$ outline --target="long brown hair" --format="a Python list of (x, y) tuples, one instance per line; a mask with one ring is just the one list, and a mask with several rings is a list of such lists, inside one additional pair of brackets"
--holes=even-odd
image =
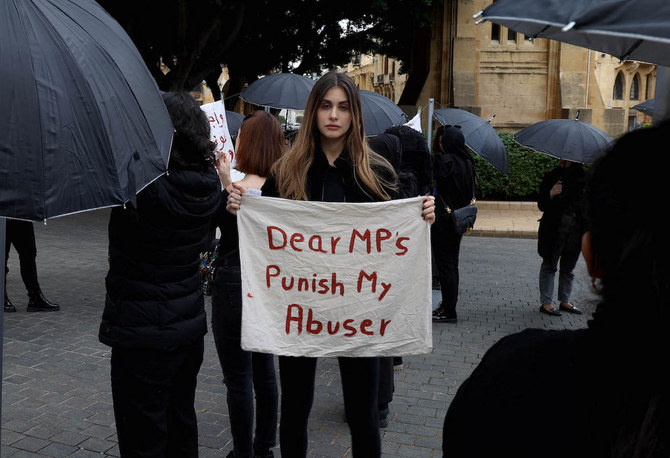
[(273, 165), (281, 156), (285, 148), (284, 135), (281, 126), (276, 118), (269, 113), (259, 110), (245, 117), (241, 125), (239, 133), (239, 142), (236, 154), (236, 169), (245, 174), (253, 174), (263, 177), (267, 177)]
[(275, 165), (273, 172), (276, 177), (279, 195), (284, 198), (299, 200), (307, 200), (306, 186), (308, 170), (313, 162), (316, 146), (320, 134), (316, 126), (317, 112), (327, 91), (334, 87), (341, 87), (347, 95), (352, 116), (352, 122), (344, 145), (351, 157), (354, 167), (354, 178), (363, 189), (367, 189), (382, 200), (390, 200), (390, 196), (386, 189), (394, 189), (396, 184), (375, 173), (374, 169), (386, 168), (390, 170), (389, 176), (395, 175), (388, 162), (370, 149), (364, 136), (364, 126), (359, 92), (353, 80), (343, 73), (332, 71), (322, 76), (313, 87), (306, 106), (301, 127), (291, 148)]

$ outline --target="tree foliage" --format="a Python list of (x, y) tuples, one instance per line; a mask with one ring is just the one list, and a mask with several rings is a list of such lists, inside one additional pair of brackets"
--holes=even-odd
[[(189, 90), (205, 80), (218, 98), (217, 79), (221, 72), (221, 65), (227, 65), (230, 76), (228, 94), (238, 93), (245, 83), (250, 83), (262, 75), (277, 71), (292, 71), (299, 74), (308, 74), (344, 64), (356, 53), (382, 53), (407, 62), (412, 51), (412, 40), (416, 30), (430, 26), (431, 0), (375, 0), (371, 1), (349, 0), (233, 0), (135, 0), (132, 10), (127, 3), (114, 0), (98, 0), (101, 5), (127, 30), (162, 90)], [(166, 74), (161, 68), (169, 70)]]

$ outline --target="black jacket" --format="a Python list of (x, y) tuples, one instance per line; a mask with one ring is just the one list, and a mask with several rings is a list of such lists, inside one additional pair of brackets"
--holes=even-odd
[[(587, 176), (581, 164), (574, 164), (567, 168), (557, 167), (545, 174), (540, 185), (538, 199), (538, 209), (543, 212), (538, 231), (538, 252), (542, 257), (551, 256), (559, 231), (560, 226), (566, 222), (572, 221), (572, 226), (565, 230), (583, 232), (583, 195)], [(549, 194), (551, 189), (560, 179), (563, 187), (562, 193), (552, 199)], [(563, 219), (563, 215), (573, 216), (573, 218)]]
[(125, 208), (117, 207), (112, 210), (109, 225), (109, 270), (106, 280), (107, 295), (99, 333), (100, 342), (113, 347), (140, 348), (170, 350), (189, 344), (202, 337), (207, 331), (204, 303), (199, 276), (200, 253), (208, 250), (210, 242), (210, 219), (218, 206), (220, 197), (220, 182), (213, 167), (211, 172), (203, 173), (188, 171), (171, 170), (138, 194), (136, 208), (129, 205)]
[(446, 215), (444, 207), (445, 203), (452, 209), (456, 209), (461, 208), (469, 204), (474, 197), (475, 185), (475, 170), (473, 162), (463, 155), (468, 153), (444, 153), (440, 152), (433, 155), (433, 171), (437, 188), (436, 205), (436, 214), (440, 219)]
[[(344, 187), (344, 202), (373, 202), (382, 200), (355, 178), (354, 167), (349, 152), (345, 149), (334, 162), (334, 170), (341, 179)], [(314, 160), (307, 174), (307, 193), (309, 201), (324, 201), (324, 180), (330, 166), (324, 152), (317, 144)], [(267, 179), (262, 189), (262, 195), (272, 197), (280, 197), (278, 191), (275, 177), (271, 174)], [(387, 181), (397, 184), (397, 177), (394, 171), (388, 167), (372, 170), (379, 176), (384, 177)], [(392, 199), (397, 198), (397, 189), (385, 189)]]

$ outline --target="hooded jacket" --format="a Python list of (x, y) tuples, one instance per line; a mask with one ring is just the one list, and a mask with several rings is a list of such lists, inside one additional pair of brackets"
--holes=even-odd
[(109, 270), (106, 280), (107, 294), (99, 334), (100, 342), (113, 347), (118, 347), (172, 350), (194, 342), (208, 331), (199, 276), (200, 253), (206, 251), (210, 244), (210, 220), (220, 202), (220, 183), (214, 168), (206, 173), (184, 170), (173, 170), (158, 179), (138, 194), (136, 206), (117, 207), (112, 210), (109, 225)]

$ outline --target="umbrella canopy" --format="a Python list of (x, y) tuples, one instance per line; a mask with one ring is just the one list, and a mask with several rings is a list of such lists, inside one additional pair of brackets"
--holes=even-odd
[(643, 102), (632, 107), (635, 109), (639, 111), (652, 117), (656, 115), (655, 107), (655, 103), (654, 99), (650, 99), (648, 100)]
[(520, 131), (514, 135), (515, 141), (538, 152), (562, 159), (586, 164), (590, 164), (604, 154), (613, 141), (611, 137), (601, 130), (591, 125), (578, 120), (562, 119), (552, 119), (536, 123)]
[(464, 136), (466, 145), (476, 153), (504, 174), (509, 174), (508, 153), (500, 137), (490, 123), (475, 115), (464, 110), (451, 108), (436, 109), (433, 113), (434, 118), (443, 125), (460, 125)]
[(533, 38), (548, 38), (607, 53), (623, 60), (636, 60), (670, 66), (670, 2), (654, 0), (497, 0), (480, 13), (483, 19), (496, 23)]
[(225, 110), (226, 119), (228, 130), (231, 136), (236, 136), (238, 132), (244, 118), (244, 115), (233, 111)]
[(166, 170), (173, 131), (172, 124), (155, 82), (135, 46), (119, 24), (94, 1), (55, 0), (3, 0), (0, 4), (0, 160), (0, 216), (30, 220), (39, 220), (84, 210), (123, 204)]
[(402, 125), (408, 122), (406, 114), (390, 99), (382, 95), (372, 91), (364, 90), (359, 90), (362, 108), (362, 113), (365, 129), (365, 135), (369, 137), (382, 134), (388, 128), (394, 126)]
[(279, 73), (260, 78), (249, 85), (240, 95), (243, 100), (256, 105), (274, 108), (285, 109), (303, 110), (306, 106), (308, 98), (316, 81), (301, 75), (290, 73)]

